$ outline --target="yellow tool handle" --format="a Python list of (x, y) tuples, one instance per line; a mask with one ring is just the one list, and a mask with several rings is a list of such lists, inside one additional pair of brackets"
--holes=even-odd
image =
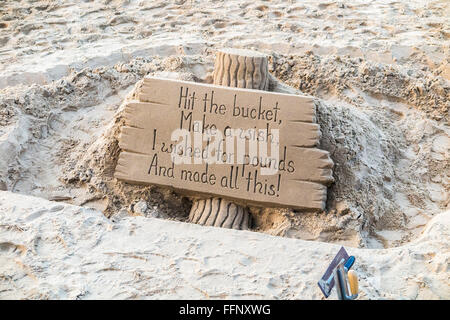
[(350, 287), (351, 294), (354, 295), (358, 293), (358, 278), (356, 272), (353, 270), (349, 270), (348, 273), (348, 279)]

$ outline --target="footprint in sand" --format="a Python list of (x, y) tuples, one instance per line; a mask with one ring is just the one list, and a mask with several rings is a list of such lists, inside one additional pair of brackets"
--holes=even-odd
[(26, 246), (18, 244), (11, 242), (0, 242), (0, 251), (2, 254), (6, 253), (10, 255), (15, 255), (19, 256), (20, 255), (24, 255), (27, 251), (27, 250)]

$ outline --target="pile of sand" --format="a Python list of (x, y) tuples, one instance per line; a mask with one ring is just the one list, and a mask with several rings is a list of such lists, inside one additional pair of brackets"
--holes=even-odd
[[(434, 267), (427, 271), (448, 273), (448, 234), (443, 233), (448, 226), (450, 137), (449, 120), (450, 94), (448, 4), (441, 1), (375, 2), (355, 1), (351, 3), (306, 1), (299, 2), (271, 1), (210, 2), (199, 10), (194, 1), (156, 1), (149, 5), (139, 1), (68, 2), (24, 1), (0, 5), (0, 191), (4, 190), (1, 206), (9, 210), (21, 201), (30, 202), (30, 211), (41, 210), (47, 211), (56, 204), (16, 195), (23, 194), (77, 206), (78, 210), (96, 209), (112, 220), (130, 216), (126, 223), (147, 225), (141, 230), (157, 230), (176, 225), (177, 232), (202, 229), (188, 224), (174, 224), (165, 220), (187, 221), (191, 200), (164, 188), (135, 186), (116, 181), (113, 174), (119, 151), (117, 139), (122, 121), (121, 113), (125, 102), (133, 97), (136, 87), (146, 74), (202, 82), (211, 82), (215, 48), (230, 47), (256, 49), (270, 56), (271, 87), (273, 91), (312, 95), (316, 97), (317, 119), (321, 129), (320, 148), (329, 151), (335, 165), (333, 173), (335, 181), (328, 189), (327, 208), (322, 212), (297, 212), (287, 209), (249, 208), (256, 222), (251, 230), (280, 236), (314, 241), (300, 247), (327, 248), (327, 256), (317, 255), (312, 259), (331, 258), (337, 248), (324, 242), (374, 250), (357, 250), (358, 255), (367, 257), (364, 273), (369, 279), (377, 269), (370, 266), (371, 258), (383, 270), (384, 256), (391, 257), (400, 252), (407, 256), (410, 246), (424, 247), (423, 237), (443, 238), (417, 262), (404, 260), (392, 274), (404, 272), (408, 292), (383, 295), (385, 289), (371, 292), (367, 297), (446, 297), (437, 278), (415, 278), (417, 264), (430, 260)], [(34, 277), (17, 278), (1, 269), (2, 283), (8, 293), (18, 280), (21, 288)], [(0, 230), (3, 243), (1, 257), (14, 260), (18, 251), (9, 245), (9, 231)], [(41, 253), (24, 244), (23, 255), (36, 254), (27, 263), (40, 259)], [(269, 243), (275, 238), (255, 233), (245, 233), (244, 239), (255, 237)], [(304, 270), (308, 286), (317, 281), (317, 275)], [(64, 209), (68, 222), (77, 225), (72, 211)], [(229, 231), (207, 228), (205, 234), (217, 232), (219, 237)], [(297, 295), (276, 293), (265, 297), (297, 297)], [(23, 224), (31, 229), (40, 227), (31, 221)], [(304, 296), (316, 297), (307, 288)], [(49, 293), (49, 297), (58, 297), (57, 293)], [(439, 221), (439, 228), (431, 221)]]
[[(325, 299), (316, 283), (340, 247), (331, 244), (276, 237), (254, 232), (233, 230), (141, 217), (123, 217), (111, 220), (96, 210), (48, 201), (44, 199), (0, 191), (0, 299), (230, 299)], [(355, 269), (360, 279), (360, 299), (449, 299), (448, 280), (450, 211), (439, 215), (431, 220), (421, 237), (408, 245), (387, 250), (371, 250), (347, 248), (348, 252), (356, 257)], [(329, 299), (337, 299), (334, 289)]]

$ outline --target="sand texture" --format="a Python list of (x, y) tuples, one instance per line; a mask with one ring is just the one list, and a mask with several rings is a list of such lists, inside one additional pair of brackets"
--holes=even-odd
[[(220, 299), (322, 299), (322, 294), (315, 283), (340, 247), (335, 245), (271, 236), (253, 232), (202, 226), (142, 217), (123, 217), (109, 220), (99, 211), (6, 192), (0, 192), (0, 216), (2, 220), (0, 242), (2, 273), (0, 285), (0, 298), (55, 299), (158, 299), (165, 298)], [(448, 287), (449, 231), (450, 212), (446, 212), (433, 219), (418, 240), (403, 247), (387, 250), (348, 249), (349, 253), (357, 257), (355, 268), (360, 278), (360, 299), (423, 299), (450, 298)], [(336, 298), (334, 290), (331, 299)]]
[[(361, 277), (361, 299), (450, 299), (449, 201), (450, 143), (449, 115), (450, 97), (450, 5), (448, 1), (261, 1), (135, 1), (22, 1), (0, 1), (0, 298), (273, 298), (290, 299), (323, 297), (316, 283), (341, 244), (357, 258), (356, 269)], [(136, 186), (119, 181), (113, 176), (120, 150), (118, 142), (127, 102), (136, 99), (146, 75), (213, 84), (215, 53), (224, 48), (255, 50), (268, 57), (269, 83), (263, 86), (272, 92), (314, 95), (320, 138), (318, 148), (329, 152), (333, 164), (333, 183), (328, 187), (326, 209), (317, 212), (249, 206), (252, 221), (249, 232), (187, 224), (194, 197), (184, 197), (168, 189), (152, 186)]]

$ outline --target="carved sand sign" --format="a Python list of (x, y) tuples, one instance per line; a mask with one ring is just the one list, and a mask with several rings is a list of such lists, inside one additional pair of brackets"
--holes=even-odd
[(131, 183), (154, 184), (171, 187), (192, 195), (200, 194), (217, 195), (243, 203), (266, 206), (285, 206), (301, 209), (323, 209), (326, 198), (326, 185), (332, 182), (332, 163), (327, 152), (316, 148), (319, 137), (319, 128), (315, 122), (315, 108), (311, 97), (245, 89), (234, 88), (149, 77), (145, 79), (138, 95), (139, 100), (128, 103), (124, 112), (125, 122), (119, 141), (121, 151), (114, 177)]

